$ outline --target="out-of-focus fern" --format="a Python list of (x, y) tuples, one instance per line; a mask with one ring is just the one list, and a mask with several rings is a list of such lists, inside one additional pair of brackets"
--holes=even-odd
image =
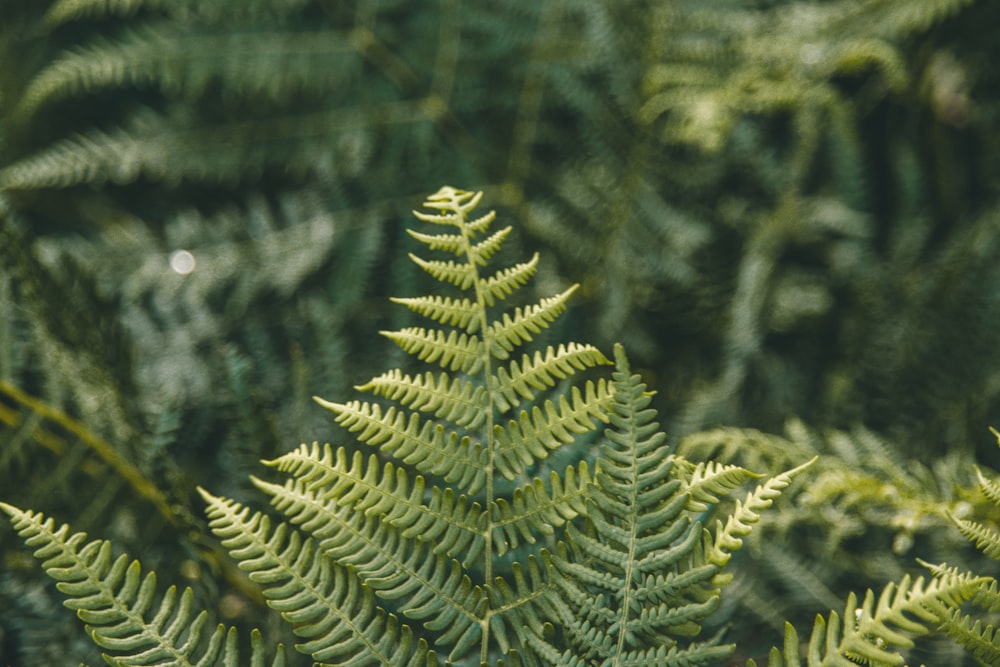
[[(273, 457), (304, 428), (323, 441), (330, 432), (298, 399), (387, 367), (366, 329), (397, 327), (381, 297), (407, 284), (406, 249), (393, 232), (415, 196), (453, 178), (486, 188), (527, 223), (507, 243), (546, 246), (558, 259), (541, 268), (536, 295), (579, 281), (575, 309), (548, 333), (608, 345), (619, 339), (661, 392), (654, 399), (671, 432), (682, 434), (725, 423), (777, 430), (790, 413), (819, 428), (864, 424), (921, 459), (977, 437), (998, 400), (997, 353), (1000, 229), (991, 174), (997, 173), (996, 3), (971, 1), (789, 0), (672, 0), (651, 9), (645, 0), (435, 2), (414, 13), (401, 0), (364, 0), (348, 5), (308, 0), (8, 0), (0, 12), (0, 168), (9, 187), (0, 192), (0, 281), (8, 286), (0, 327), (2, 378), (81, 419), (186, 507), (197, 482), (238, 497), (247, 491), (239, 457)], [(226, 359), (246, 359), (250, 406), (235, 405)], [(152, 462), (146, 434), (156, 434), (164, 408), (177, 416), (176, 434)], [(250, 409), (257, 419), (248, 441), (227, 426), (239, 409)], [(182, 275), (169, 268), (170, 255), (184, 249), (198, 261), (194, 272)], [(982, 441), (983, 462), (996, 467), (994, 450)], [(805, 560), (820, 579), (826, 564)], [(38, 472), (47, 464), (30, 458), (23, 464)], [(557, 453), (543, 465), (564, 469)]]

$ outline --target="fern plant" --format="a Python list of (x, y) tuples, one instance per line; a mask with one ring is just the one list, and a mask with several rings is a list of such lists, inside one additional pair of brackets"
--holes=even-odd
[[(1000, 627), (997, 623), (996, 615), (1000, 610), (1000, 587), (996, 579), (988, 579), (976, 589), (972, 599), (974, 605), (993, 617), (976, 618), (959, 608), (950, 609), (942, 621), (942, 630), (972, 654), (979, 664), (994, 667), (1000, 665)], [(986, 555), (1000, 562), (1000, 534), (994, 525), (962, 518), (952, 517), (959, 531)], [(978, 487), (985, 498), (1000, 511), (1000, 482), (990, 479), (977, 468)], [(1000, 445), (1000, 433), (995, 428), (991, 430)], [(941, 567), (941, 571), (948, 572), (948, 568)]]
[[(606, 664), (707, 665), (733, 651), (717, 637), (699, 638), (701, 625), (717, 606), (727, 560), (797, 469), (761, 483), (713, 532), (702, 529), (698, 514), (756, 475), (735, 466), (691, 463), (671, 454), (648, 406), (650, 396), (617, 346), (615, 381), (573, 378), (610, 362), (593, 346), (571, 343), (513, 356), (563, 312), (575, 286), (536, 303), (496, 312), (535, 273), (539, 257), (488, 274), (485, 269), (512, 229), (488, 232), (495, 214), (471, 218), (482, 195), (444, 187), (425, 202), (435, 213), (415, 213), (419, 219), (446, 229), (443, 233), (409, 232), (428, 249), (450, 253), (450, 260), (411, 258), (435, 279), (458, 288), (460, 296), (435, 295), (394, 299), (434, 324), (384, 333), (405, 351), (442, 370), (413, 375), (391, 369), (359, 388), (374, 398), (340, 403), (317, 399), (359, 442), (379, 449), (366, 458), (360, 450), (306, 444), (268, 463), (288, 478), (283, 484), (253, 478), (285, 521), (202, 490), (212, 531), (300, 638), (296, 648), (323, 665), (434, 665), (443, 657), (448, 664)], [(237, 664), (237, 636), (221, 626), (205, 640), (206, 614), (194, 612), (193, 594), (171, 588), (158, 599), (154, 577), (124, 555), (112, 559), (110, 544), (68, 531), (40, 514), (1, 504), (27, 541), (113, 664)], [(563, 473), (534, 474), (567, 448), (576, 459)], [(264, 641), (253, 633), (252, 665), (268, 660)], [(604, 444), (591, 445), (605, 423)], [(284, 662), (280, 646), (271, 664)]]
[[(851, 666), (861, 664), (877, 667), (888, 667), (905, 664), (899, 650), (914, 646), (912, 636), (941, 631), (959, 644), (981, 665), (1000, 666), (1000, 634), (987, 618), (974, 618), (963, 606), (967, 602), (989, 614), (1000, 612), (1000, 593), (995, 577), (975, 575), (944, 564), (936, 565), (920, 561), (932, 574), (930, 581), (905, 575), (898, 582), (887, 585), (877, 599), (870, 589), (859, 607), (854, 593), (849, 595), (842, 616), (833, 610), (828, 617), (817, 616), (809, 639), (805, 664), (809, 667)], [(1000, 559), (1000, 533), (981, 522), (952, 516), (961, 533), (991, 558)], [(767, 662), (768, 667), (798, 667), (802, 665), (798, 635), (793, 626), (786, 623), (783, 649), (773, 648)], [(986, 499), (1000, 507), (1000, 486), (977, 469), (980, 491)], [(747, 667), (754, 667), (755, 662), (750, 660)], [(993, 431), (1000, 442), (1000, 433)]]

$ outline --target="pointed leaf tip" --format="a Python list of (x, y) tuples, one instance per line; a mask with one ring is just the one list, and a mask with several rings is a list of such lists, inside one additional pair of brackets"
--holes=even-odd
[(614, 343), (614, 356), (616, 368), (619, 370), (627, 373), (631, 371), (628, 359), (624, 347), (621, 343)]

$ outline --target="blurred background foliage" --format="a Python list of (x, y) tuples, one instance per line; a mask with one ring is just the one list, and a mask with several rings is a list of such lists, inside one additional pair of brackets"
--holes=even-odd
[[(845, 590), (876, 586), (915, 566), (914, 557), (957, 565), (976, 554), (947, 522), (946, 509), (996, 525), (974, 488), (973, 464), (998, 468), (997, 448), (987, 426), (1000, 420), (1000, 237), (997, 4), (983, 0), (581, 0), (462, 2), (283, 0), (3, 0), (0, 20), (0, 497), (116, 541), (166, 580), (190, 585), (229, 622), (271, 623), (252, 591), (204, 536), (194, 486), (245, 500), (256, 462), (312, 440), (346, 442), (309, 396), (346, 397), (353, 386), (403, 361), (376, 332), (410, 322), (385, 297), (420, 293), (427, 285), (406, 259), (409, 211), (443, 184), (486, 191), (486, 205), (517, 228), (511, 259), (542, 251), (538, 295), (577, 281), (584, 286), (554, 339), (624, 345), (652, 388), (665, 426), (689, 456), (709, 455), (776, 470), (822, 454), (813, 487), (778, 508), (733, 590), (727, 618), (746, 656), (779, 641), (785, 617), (807, 630), (815, 612), (838, 607)], [(9, 529), (0, 528), (0, 663), (21, 666), (101, 661)]]

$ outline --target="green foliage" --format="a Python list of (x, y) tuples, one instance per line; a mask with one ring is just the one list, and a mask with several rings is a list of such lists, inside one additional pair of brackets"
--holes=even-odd
[[(866, 429), (814, 431), (797, 420), (789, 420), (782, 435), (748, 429), (720, 428), (689, 435), (679, 440), (676, 452), (687, 458), (762, 470), (781, 469), (808, 458), (818, 457), (808, 474), (794, 481), (790, 491), (796, 500), (770, 516), (766, 537), (751, 535), (747, 550), (753, 557), (739, 560), (730, 567), (739, 592), (730, 597), (731, 607), (719, 613), (738, 619), (747, 628), (757, 628), (756, 634), (782, 633), (788, 619), (810, 618), (823, 609), (839, 609), (847, 590), (881, 589), (887, 581), (900, 581), (912, 573), (913, 556), (936, 562), (947, 561), (965, 571), (983, 571), (984, 561), (950, 526), (949, 514), (986, 521), (995, 513), (988, 501), (974, 490), (971, 452), (957, 448), (931, 462), (910, 458), (896, 446)], [(949, 644), (935, 639), (922, 645), (932, 657), (929, 662), (949, 663), (959, 659)]]
[[(490, 273), (488, 267), (511, 228), (488, 234), (495, 213), (471, 218), (482, 195), (444, 187), (424, 203), (437, 213), (414, 213), (421, 220), (446, 229), (441, 233), (411, 232), (411, 237), (453, 260), (411, 258), (419, 267), (462, 294), (397, 299), (431, 324), (382, 333), (415, 358), (442, 370), (415, 376), (392, 370), (358, 388), (386, 401), (318, 402), (363, 444), (378, 449), (382, 456), (305, 445), (269, 463), (289, 477), (283, 485), (253, 478), (287, 523), (202, 489), (211, 530), (300, 639), (296, 648), (321, 664), (434, 665), (445, 650), (449, 664), (541, 664), (558, 651), (537, 631), (544, 626), (569, 638), (585, 662), (596, 656), (617, 665), (659, 657), (654, 664), (706, 664), (733, 651), (713, 637), (696, 641), (702, 621), (718, 607), (724, 567), (756, 521), (798, 469), (763, 482), (712, 532), (703, 529), (697, 515), (754, 475), (731, 466), (675, 462), (649, 407), (649, 395), (617, 346), (615, 383), (600, 378), (567, 384), (576, 375), (609, 363), (595, 347), (573, 343), (518, 357), (514, 353), (541, 334), (562, 311), (574, 287), (530, 305), (509, 307), (506, 302), (537, 272), (538, 258)], [(109, 542), (89, 543), (37, 515), (3, 504), (30, 547), (45, 543), (35, 552), (84, 622), (109, 626), (91, 631), (98, 645), (117, 654), (115, 664), (216, 663), (226, 632), (221, 626), (201, 649), (205, 613), (192, 617), (192, 593), (168, 589), (151, 619), (156, 576), (140, 579), (139, 564), (122, 555), (112, 563)], [(533, 475), (556, 450), (575, 447), (578, 462), (545, 478)], [(598, 446), (593, 474), (585, 458), (599, 425), (609, 422), (605, 444)], [(610, 583), (620, 615), (609, 616), (601, 600)], [(235, 661), (235, 630), (220, 657), (226, 665)], [(262, 642), (254, 635), (254, 663), (262, 661)], [(555, 532), (565, 528), (574, 556)], [(593, 599), (587, 590), (603, 579)]]
[(251, 635), (251, 653), (249, 663), (240, 661), (237, 631), (219, 624), (207, 638), (204, 633), (208, 619), (207, 611), (194, 612), (193, 592), (188, 587), (178, 596), (176, 587), (170, 586), (157, 601), (156, 574), (151, 572), (142, 575), (140, 563), (124, 554), (114, 558), (110, 542), (99, 540), (86, 541), (86, 533), (70, 533), (66, 523), (56, 529), (53, 520), (35, 512), (21, 510), (5, 503), (0, 503), (27, 546), (31, 547), (49, 576), (58, 582), (57, 586), (68, 598), (66, 606), (74, 610), (97, 645), (111, 653), (104, 658), (113, 666), (166, 664), (188, 667), (219, 664), (229, 667), (245, 664), (260, 667), (266, 664), (279, 667), (286, 663), (280, 645), (271, 663), (266, 662), (265, 646), (258, 632)]
[[(60, 450), (40, 444), (24, 421), (2, 431), (0, 481), (7, 502), (58, 516), (89, 532), (106, 524), (114, 540), (165, 577), (182, 564), (201, 572), (193, 586), (216, 603), (230, 594), (201, 545), (190, 546), (189, 517), (200, 514), (197, 485), (243, 500), (254, 492), (246, 477), (256, 460), (278, 458), (303, 432), (324, 443), (335, 430), (306, 399), (316, 393), (347, 397), (351, 380), (404, 364), (401, 348), (384, 355), (370, 331), (405, 327), (383, 295), (425, 293), (430, 277), (410, 261), (398, 230), (415, 196), (459, 179), (526, 223), (505, 240), (525, 256), (546, 249), (530, 301), (580, 282), (567, 315), (552, 323), (551, 337), (588, 340), (607, 350), (620, 340), (651, 385), (667, 431), (680, 436), (726, 424), (777, 432), (790, 414), (814, 428), (831, 511), (786, 504), (775, 520), (789, 548), (767, 542), (758, 578), (738, 578), (717, 615), (774, 623), (838, 606), (848, 589), (877, 588), (905, 572), (905, 550), (983, 572), (942, 525), (938, 504), (980, 522), (982, 503), (951, 492), (975, 463), (997, 469), (999, 460), (983, 427), (1000, 406), (996, 384), (1000, 237), (997, 200), (997, 4), (983, 0), (668, 0), (584, 0), (425, 3), (417, 13), (401, 0), (361, 0), (349, 4), (304, 0), (8, 0), (0, 8), (0, 379), (80, 421), (159, 491), (185, 528), (147, 517), (144, 497), (74, 437)], [(94, 662), (60, 625), (59, 601), (37, 570), (0, 534), (0, 649), (6, 661), (31, 667), (73, 657)], [(848, 465), (838, 483), (828, 428), (854, 435), (867, 429), (924, 470), (898, 475), (861, 466), (883, 495), (871, 496)], [(197, 261), (191, 274), (174, 271), (170, 258), (183, 249)], [(738, 464), (772, 474), (814, 456), (806, 450), (777, 467)], [(557, 450), (532, 475), (567, 468)], [(740, 622), (752, 641), (760, 628)], [(904, 479), (899, 503), (890, 490)], [(789, 572), (795, 585), (773, 584)]]
[(616, 348), (615, 398), (606, 443), (601, 446), (601, 467), (587, 513), (588, 531), (568, 527), (569, 548), (562, 544), (549, 562), (556, 594), (551, 603), (561, 617), (562, 634), (547, 640), (535, 631), (531, 643), (551, 665), (607, 664), (680, 665), (712, 664), (729, 655), (734, 647), (716, 644), (717, 639), (685, 645), (682, 641), (700, 635), (702, 622), (719, 607), (720, 587), (731, 579), (722, 570), (766, 507), (804, 466), (772, 478), (750, 493), (711, 534), (696, 519), (700, 512), (754, 475), (735, 466), (694, 465), (663, 454), (665, 437), (654, 420), (656, 411), (649, 409), (650, 396), (638, 375), (632, 374), (622, 348)]
[[(805, 665), (809, 667), (849, 667), (860, 664), (876, 667), (888, 667), (904, 664), (904, 659), (895, 649), (912, 647), (913, 642), (909, 634), (925, 634), (934, 629), (944, 615), (970, 597), (988, 578), (941, 571), (936, 578), (927, 583), (921, 578), (915, 580), (905, 577), (899, 583), (886, 586), (876, 602), (874, 594), (869, 589), (861, 606), (857, 606), (857, 598), (850, 594), (842, 617), (832, 611), (827, 620), (818, 615), (809, 639)], [(802, 664), (799, 653), (799, 640), (795, 630), (789, 623), (786, 627), (783, 650), (773, 649), (768, 659), (768, 667), (798, 667)], [(747, 667), (755, 667), (756, 663), (750, 660)]]
[[(997, 580), (993, 578), (987, 586), (984, 582), (975, 592), (973, 603), (981, 613), (981, 617), (974, 617), (957, 608), (950, 611), (942, 621), (942, 630), (970, 652), (980, 664), (994, 667), (1000, 664), (1000, 625), (996, 615), (1000, 610), (1000, 591)], [(1000, 532), (996, 529), (995, 515), (991, 525), (967, 519), (952, 517), (959, 531), (987, 556), (995, 561), (1000, 561)], [(1000, 509), (1000, 484), (988, 478), (977, 468), (978, 487), (982, 494), (995, 509)], [(995, 428), (991, 430), (1000, 445), (1000, 433)], [(938, 571), (949, 571), (943, 565)]]

